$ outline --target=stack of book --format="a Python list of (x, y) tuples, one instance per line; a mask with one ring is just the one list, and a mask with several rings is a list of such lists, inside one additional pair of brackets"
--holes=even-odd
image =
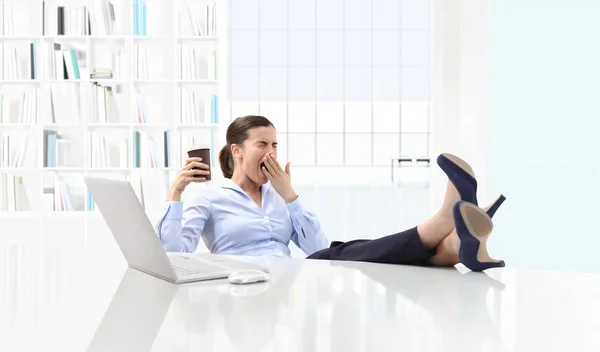
[(203, 5), (195, 5), (193, 9), (191, 6), (186, 7), (186, 11), (179, 11), (179, 24), (187, 24), (191, 29), (192, 35), (197, 36), (216, 36), (216, 21), (217, 15), (215, 6), (212, 4), (207, 4)]
[(29, 42), (29, 49), (25, 59), (23, 57), (23, 52), (20, 53), (16, 45), (4, 44), (2, 52), (2, 60), (4, 63), (2, 71), (2, 78), (6, 80), (36, 79), (38, 78), (36, 53), (37, 45), (35, 42)]
[(54, 211), (73, 211), (74, 209), (69, 185), (57, 178), (54, 185)]
[(65, 182), (62, 179), (58, 174), (54, 174), (54, 178), (49, 181), (52, 183), (44, 182), (44, 188), (42, 198), (42, 208), (46, 211), (71, 211), (75, 210), (72, 196), (71, 187)]
[(106, 136), (90, 131), (88, 135), (90, 143), (90, 153), (89, 158), (92, 168), (126, 168), (129, 166), (128, 153), (128, 145), (129, 141), (127, 137), (121, 138), (113, 136)]
[(97, 83), (86, 85), (87, 119), (89, 123), (121, 123), (121, 118), (115, 97), (115, 91), (118, 91), (118, 87), (106, 86)]
[(203, 99), (203, 95), (199, 94), (199, 93), (182, 88), (180, 91), (181, 93), (180, 101), (181, 115), (181, 123), (186, 124), (201, 124), (212, 123), (210, 124), (218, 123), (218, 96), (214, 94), (211, 95), (209, 99)]
[(181, 67), (180, 75), (182, 80), (213, 80), (217, 79), (217, 54), (215, 50), (207, 54), (204, 50), (201, 51), (197, 49), (189, 47), (185, 45), (179, 45), (180, 57), (180, 69)]
[(43, 9), (43, 35), (69, 35), (73, 36), (88, 35), (111, 35), (114, 33), (115, 19), (115, 13), (113, 4), (106, 0), (92, 0), (88, 6), (70, 6), (58, 5), (52, 2), (43, 1), (42, 5)]
[(46, 67), (44, 67), (44, 78), (50, 80), (57, 80), (78, 79), (88, 76), (88, 71), (85, 64), (86, 60), (86, 53), (82, 51), (77, 51), (73, 49), (66, 49), (62, 48), (62, 44), (56, 43), (43, 43), (42, 48), (46, 54)]
[(64, 139), (58, 132), (51, 130), (44, 130), (44, 142), (43, 163), (44, 167), (67, 167), (71, 166), (69, 160), (70, 141), (68, 139)]
[(93, 69), (90, 75), (91, 80), (92, 79), (112, 79), (113, 77), (113, 73), (112, 69), (108, 68), (96, 68), (94, 69)]
[[(118, 107), (115, 96), (120, 91), (119, 86), (105, 86), (95, 82), (78, 85), (52, 84), (48, 86), (45, 110), (50, 112), (44, 115), (49, 118), (46, 122), (68, 125), (84, 123), (84, 114), (88, 123), (121, 123), (121, 114)], [(80, 104), (84, 104), (83, 109)]]
[(142, 131), (135, 131), (133, 135), (133, 159), (134, 167), (139, 168), (167, 168), (171, 166), (170, 157), (170, 143), (171, 139), (170, 130), (164, 130), (159, 137), (153, 136), (149, 133)]
[[(90, 74), (90, 78), (93, 80), (98, 79), (118, 79), (123, 78), (123, 75), (128, 66), (127, 63), (128, 58), (125, 53), (126, 52), (125, 47), (120, 47), (117, 49), (103, 47), (98, 49), (105, 55), (107, 50), (112, 50), (111, 63), (110, 67), (93, 67)], [(92, 56), (95, 56), (96, 53), (94, 53), (95, 49), (92, 49)]]

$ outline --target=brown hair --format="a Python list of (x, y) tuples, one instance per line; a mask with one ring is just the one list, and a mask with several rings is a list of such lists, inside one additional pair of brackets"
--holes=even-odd
[(275, 127), (266, 117), (254, 115), (249, 115), (242, 117), (238, 117), (228, 126), (226, 134), (226, 140), (227, 144), (222, 148), (219, 154), (219, 160), (221, 169), (225, 178), (231, 178), (233, 175), (234, 163), (231, 151), (231, 145), (234, 144), (241, 146), (248, 137), (249, 130), (259, 127)]

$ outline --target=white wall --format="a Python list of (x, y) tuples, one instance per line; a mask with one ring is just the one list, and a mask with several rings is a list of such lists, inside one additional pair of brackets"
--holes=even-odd
[[(570, 270), (600, 272), (596, 248), (600, 246), (599, 231), (595, 227), (596, 205), (594, 201), (600, 194), (596, 181), (600, 172), (600, 149), (595, 141), (600, 126), (597, 101), (600, 94), (600, 47), (595, 45), (600, 28), (597, 19), (600, 14), (600, 3), (596, 1), (486, 0), (433, 0), (433, 76), (432, 88), (433, 110), (433, 154), (449, 151), (462, 156), (474, 167), (479, 183), (478, 199), (484, 206), (501, 192), (509, 198), (494, 218), (495, 229), (488, 246), (492, 256), (504, 259), (510, 267)], [(435, 171), (432, 182), (432, 204), (438, 204), (443, 196), (443, 173)]]
[[(497, 195), (489, 192), (489, 137), (491, 132), (489, 124), (490, 108), (490, 80), (489, 73), (490, 67), (489, 36), (490, 0), (433, 0), (433, 15), (432, 95), (432, 154), (434, 158), (440, 153), (449, 152), (457, 155), (464, 159), (473, 167), (479, 184), (478, 199), (484, 205), (492, 201)], [(439, 169), (434, 168), (432, 183), (432, 204), (441, 204), (445, 193), (447, 178)]]
[(494, 248), (511, 266), (535, 267), (600, 272), (598, 214), (600, 210), (600, 148), (598, 138), (600, 126), (600, 47), (597, 42), (600, 31), (600, 3), (596, 0), (505, 0), (492, 2), (492, 78), (491, 193), (505, 192), (509, 199), (495, 220), (497, 236)]

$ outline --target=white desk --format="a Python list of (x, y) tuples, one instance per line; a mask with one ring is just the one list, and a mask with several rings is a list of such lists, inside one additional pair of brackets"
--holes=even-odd
[(384, 265), (302, 260), (269, 260), (274, 274), (270, 282), (238, 287), (222, 280), (176, 286), (130, 269), (118, 251), (76, 251), (64, 249), (4, 247), (0, 249), (0, 351), (166, 351), (370, 351), (600, 351), (600, 276), (498, 269), (487, 274), (474, 273), (462, 274), (457, 269), (437, 269)]

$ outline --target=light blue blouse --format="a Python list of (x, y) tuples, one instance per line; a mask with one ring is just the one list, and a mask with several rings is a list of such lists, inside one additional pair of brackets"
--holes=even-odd
[(322, 231), (316, 215), (305, 210), (301, 204), (300, 197), (289, 204), (268, 183), (261, 185), (262, 199), (262, 207), (260, 207), (232, 180), (226, 179), (221, 187), (210, 185), (200, 191), (188, 205), (179, 200), (165, 203), (165, 214), (156, 225), (156, 231), (166, 251), (175, 252), (195, 252), (201, 237), (211, 253), (234, 255), (269, 255), (289, 257), (291, 252), (288, 246), (291, 239), (307, 256), (317, 251), (328, 247), (328, 240)]

